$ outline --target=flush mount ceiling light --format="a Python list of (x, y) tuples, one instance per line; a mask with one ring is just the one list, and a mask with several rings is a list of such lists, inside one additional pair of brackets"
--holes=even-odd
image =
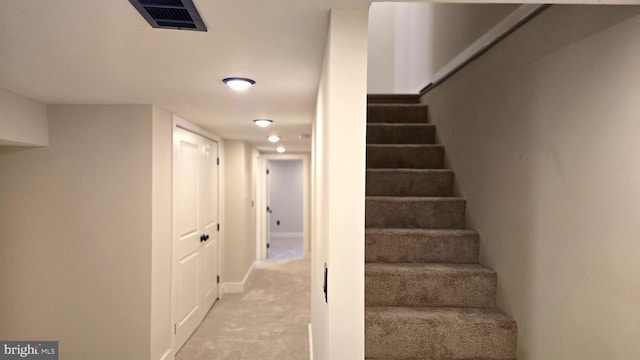
[(277, 143), (281, 139), (280, 137), (276, 135), (272, 135), (272, 136), (267, 137), (268, 141), (272, 142), (273, 143)]
[(233, 89), (238, 91), (242, 91), (247, 89), (252, 86), (256, 83), (254, 80), (246, 78), (238, 77), (230, 77), (222, 80), (224, 83)]
[(272, 124), (273, 122), (272, 120), (268, 119), (258, 119), (254, 120), (254, 122), (257, 126), (262, 127), (266, 127)]
[(280, 146), (276, 148), (276, 151), (279, 153), (284, 153), (286, 150), (286, 148), (282, 146)]

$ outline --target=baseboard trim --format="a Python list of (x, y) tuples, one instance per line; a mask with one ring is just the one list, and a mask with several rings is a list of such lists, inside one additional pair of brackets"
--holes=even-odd
[(166, 353), (159, 359), (161, 360), (168, 360), (172, 358), (172, 348), (169, 348)]
[(271, 232), (270, 234), (270, 238), (273, 239), (287, 239), (298, 238), (302, 239), (304, 235), (303, 236), (303, 232)]
[(309, 355), (309, 359), (312, 360), (313, 360), (314, 356), (313, 355), (313, 343), (312, 330), (312, 326), (310, 322), (308, 325), (309, 349), (310, 352)]
[(247, 280), (249, 276), (253, 270), (257, 262), (254, 261), (243, 278), (242, 282), (226, 282), (222, 284), (221, 289), (221, 293), (226, 294), (236, 293), (240, 293), (244, 292), (244, 288)]

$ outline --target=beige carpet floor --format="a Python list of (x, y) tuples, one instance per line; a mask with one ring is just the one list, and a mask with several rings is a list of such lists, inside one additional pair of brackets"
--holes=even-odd
[(227, 294), (216, 303), (201, 325), (178, 353), (176, 360), (220, 360), (224, 359), (243, 360), (304, 360), (309, 359), (308, 326), (310, 319), (310, 262), (306, 260), (267, 260), (257, 264), (245, 285), (244, 294)]
[(283, 238), (271, 237), (270, 243), (270, 247), (268, 251), (268, 259), (301, 259), (304, 257), (303, 250), (303, 238)]

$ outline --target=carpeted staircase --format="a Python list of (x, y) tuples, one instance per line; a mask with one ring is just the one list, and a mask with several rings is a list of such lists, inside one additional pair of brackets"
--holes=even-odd
[(453, 196), (453, 171), (444, 169), (444, 147), (435, 144), (435, 126), (427, 123), (427, 106), (419, 104), (418, 96), (370, 96), (368, 108), (366, 193), (365, 312), (365, 359), (418, 359), (441, 360), (466, 359), (472, 360), (516, 359), (516, 322), (495, 308), (497, 276), (494, 271), (478, 264), (479, 237), (476, 231), (465, 229), (465, 199)]

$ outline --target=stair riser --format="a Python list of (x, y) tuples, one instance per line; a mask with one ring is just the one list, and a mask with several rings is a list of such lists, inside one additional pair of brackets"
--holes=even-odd
[(419, 95), (408, 94), (404, 95), (397, 95), (395, 94), (391, 95), (378, 94), (374, 95), (368, 95), (367, 100), (368, 104), (419, 104), (420, 102)]
[(484, 359), (499, 360), (516, 359), (516, 351), (517, 329), (514, 321), (508, 320), (493, 322), (477, 321), (472, 318), (455, 321), (451, 320), (391, 317), (372, 311), (367, 310), (365, 317), (365, 358), (370, 359), (444, 359), (448, 360), (467, 359)]
[(447, 274), (432, 273), (416, 274), (403, 274), (366, 271), (365, 276), (365, 306), (418, 306), (441, 307), (462, 307), (491, 308), (495, 307), (496, 273), (468, 274), (463, 273)]
[(366, 164), (367, 168), (389, 169), (394, 168), (425, 169), (442, 169), (444, 164), (444, 148), (440, 146), (383, 146), (367, 145)]
[(402, 126), (370, 124), (367, 128), (367, 144), (434, 144), (435, 140), (435, 127), (430, 125), (426, 126), (402, 125)]
[(415, 171), (382, 171), (368, 170), (366, 176), (366, 196), (453, 196), (454, 173), (450, 171), (419, 172)]
[(461, 199), (431, 200), (401, 200), (378, 198), (376, 199), (366, 199), (365, 224), (366, 228), (407, 228), (430, 229), (462, 229), (465, 225), (465, 200)]
[(427, 106), (398, 105), (369, 105), (367, 113), (367, 123), (426, 123), (428, 119)]
[(432, 235), (428, 236), (413, 234), (402, 234), (366, 233), (365, 261), (370, 262), (411, 263), (468, 263), (473, 264), (478, 262), (479, 242), (477, 234), (443, 235)]

